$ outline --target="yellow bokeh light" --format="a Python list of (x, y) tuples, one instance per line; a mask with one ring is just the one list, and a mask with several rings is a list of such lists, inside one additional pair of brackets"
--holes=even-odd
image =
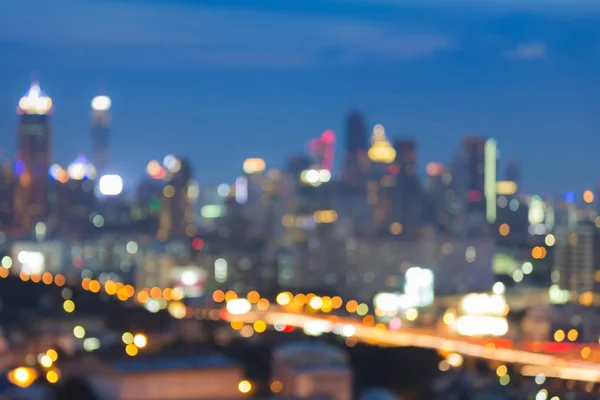
[(149, 295), (146, 291), (142, 291), (138, 293), (137, 298), (138, 302), (139, 302), (142, 304), (144, 304), (149, 301), (150, 296)]
[(247, 295), (247, 298), (250, 303), (257, 303), (260, 299), (260, 294), (256, 291), (252, 290), (254, 291), (250, 291)]
[(276, 393), (282, 392), (283, 386), (282, 382), (278, 381), (273, 381), (270, 386), (270, 388), (271, 392)]
[(455, 320), (455, 316), (453, 313), (447, 312), (449, 313), (444, 314), (443, 319), (443, 323), (446, 325), (450, 325), (454, 324)]
[(37, 373), (35, 369), (24, 367), (18, 367), (8, 373), (8, 380), (15, 385), (22, 388), (26, 388), (30, 386), (37, 378)]
[(59, 378), (59, 376), (57, 372), (53, 370), (52, 371), (48, 371), (46, 374), (46, 378), (49, 383), (54, 383), (58, 382)]
[(51, 358), (47, 355), (43, 355), (39, 360), (40, 364), (41, 365), (45, 368), (49, 368), (52, 366), (53, 362)]
[(358, 304), (355, 300), (351, 300), (346, 303), (346, 310), (350, 313), (352, 313), (356, 312), (358, 305)]
[(53, 349), (49, 349), (46, 353), (47, 356), (54, 362), (58, 359), (58, 355), (57, 351)]
[(332, 301), (332, 308), (334, 309), (338, 309), (343, 306), (343, 301), (341, 297), (339, 296), (335, 296), (331, 299)]
[(292, 296), (290, 292), (282, 292), (277, 295), (276, 300), (277, 303), (282, 306), (286, 306), (290, 304), (292, 300)]
[(129, 332), (125, 332), (124, 334), (123, 332), (122, 339), (123, 343), (128, 344), (132, 344), (133, 342), (133, 334)]
[(238, 298), (237, 293), (231, 290), (225, 294), (225, 300), (228, 302), (234, 299), (236, 299)]
[(44, 272), (46, 273), (42, 274), (42, 282), (47, 285), (48, 285), (52, 284), (53, 280), (53, 277), (51, 273), (49, 272)]
[(557, 342), (562, 342), (565, 338), (565, 334), (563, 330), (557, 330), (554, 334), (554, 340)]
[(132, 356), (132, 357), (137, 355), (139, 351), (137, 347), (133, 344), (128, 344), (125, 349), (127, 355)]
[(595, 197), (593, 192), (590, 190), (585, 190), (583, 194), (583, 200), (588, 204), (593, 202)]
[(395, 223), (390, 224), (389, 230), (391, 234), (396, 235), (398, 235), (402, 233), (403, 231), (403, 226), (402, 224), (398, 222), (393, 222)]
[(185, 297), (185, 293), (184, 292), (181, 288), (177, 287), (178, 288), (174, 288), (171, 293), (172, 299), (172, 300), (176, 301), (180, 301), (181, 300)]
[(244, 324), (242, 321), (238, 320), (232, 320), (230, 324), (231, 324), (232, 329), (236, 330), (240, 330), (243, 328)]
[(238, 385), (238, 389), (241, 393), (245, 394), (250, 393), (251, 389), (252, 391), (252, 386), (250, 382), (247, 380), (241, 380)]
[(418, 317), (418, 310), (414, 308), (411, 308), (406, 311), (406, 319), (409, 321), (415, 321)]
[(576, 341), (578, 337), (578, 331), (574, 329), (572, 329), (568, 332), (567, 336), (568, 340), (574, 342), (572, 341)]
[(499, 226), (499, 231), (500, 235), (505, 236), (507, 236), (510, 232), (510, 227), (508, 224), (504, 223)]
[(136, 347), (140, 348), (144, 348), (147, 344), (147, 338), (145, 335), (141, 334), (136, 334), (133, 339), (133, 343)]
[(321, 308), (323, 304), (321, 297), (315, 296), (316, 297), (312, 297), (309, 302), (309, 306), (314, 310), (317, 310)]
[(76, 326), (73, 330), (73, 334), (75, 337), (80, 339), (84, 337), (86, 333), (84, 328), (81, 326)]
[(75, 309), (75, 305), (73, 301), (71, 300), (65, 300), (65, 301), (63, 304), (63, 309), (68, 313), (72, 313)]
[(107, 280), (105, 283), (104, 288), (105, 292), (110, 295), (112, 295), (116, 294), (117, 290), (117, 287), (115, 283), (111, 280)]
[(300, 293), (294, 296), (294, 304), (297, 306), (301, 306), (305, 305), (306, 301), (306, 297), (304, 294)]
[(153, 287), (150, 291), (150, 295), (153, 299), (157, 299), (161, 298), (162, 294), (162, 290), (158, 287)]
[(506, 365), (501, 365), (497, 367), (496, 372), (497, 376), (500, 377), (501, 377), (507, 374), (508, 370)]
[(220, 303), (224, 301), (225, 299), (225, 295), (223, 291), (221, 290), (215, 290), (213, 293), (213, 299), (216, 303)]
[(589, 358), (591, 354), (591, 348), (586, 346), (581, 351), (581, 357), (585, 359)]
[(258, 332), (256, 333), (261, 333), (265, 331), (267, 326), (265, 322), (261, 320), (258, 320), (254, 322), (254, 331)]
[(257, 302), (256, 306), (259, 311), (265, 311), (269, 308), (270, 304), (270, 303), (267, 298), (262, 298)]
[(95, 280), (91, 280), (89, 283), (89, 290), (94, 293), (98, 293), (100, 291), (101, 287), (101, 285), (99, 281)]

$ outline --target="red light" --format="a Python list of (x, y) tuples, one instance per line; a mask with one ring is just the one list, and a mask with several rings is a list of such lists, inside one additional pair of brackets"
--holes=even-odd
[(333, 131), (331, 130), (327, 130), (323, 132), (321, 136), (321, 140), (325, 145), (329, 145), (334, 143), (335, 141), (335, 135)]
[(199, 238), (195, 238), (192, 242), (192, 248), (197, 251), (198, 251), (202, 250), (204, 246), (204, 242), (203, 240)]
[(292, 326), (286, 325), (283, 330), (283, 332), (284, 332), (288, 333), (293, 331), (294, 329), (294, 327)]
[(73, 265), (78, 268), (83, 268), (84, 262), (84, 261), (81, 256), (76, 256), (73, 260)]
[(482, 200), (482, 195), (480, 191), (474, 190), (472, 190), (467, 193), (467, 197), (468, 201), (473, 202), (478, 202)]
[(392, 176), (397, 176), (400, 172), (400, 166), (396, 165), (391, 165), (393, 166), (389, 166), (387, 169), (388, 174)]

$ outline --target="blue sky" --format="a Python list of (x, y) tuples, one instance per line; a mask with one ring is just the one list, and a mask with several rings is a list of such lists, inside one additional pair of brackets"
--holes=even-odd
[(54, 151), (57, 162), (66, 163), (80, 153), (89, 153), (89, 101), (101, 89), (113, 98), (113, 167), (130, 181), (139, 177), (150, 158), (161, 158), (168, 153), (187, 154), (193, 161), (200, 185), (233, 180), (248, 156), (264, 157), (268, 165), (280, 166), (288, 153), (305, 150), (307, 141), (327, 128), (335, 129), (342, 145), (344, 116), (350, 108), (362, 111), (370, 125), (382, 123), (389, 137), (412, 137), (418, 139), (420, 168), (430, 161), (448, 161), (463, 135), (483, 134), (497, 138), (501, 151), (501, 165), (512, 156), (521, 162), (524, 189), (548, 194), (591, 187), (600, 179), (600, 133), (600, 2), (589, 0), (321, 0), (299, 1), (88, 0), (30, 1), (0, 1), (0, 146), (13, 154), (16, 141), (15, 105), (28, 86), (32, 71), (38, 71), (42, 86), (54, 99)]

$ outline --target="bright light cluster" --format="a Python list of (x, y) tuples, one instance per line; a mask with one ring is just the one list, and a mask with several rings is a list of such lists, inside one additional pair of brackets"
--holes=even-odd
[(323, 169), (320, 170), (314, 169), (303, 170), (300, 176), (301, 181), (306, 184), (313, 186), (320, 186), (321, 184), (329, 182), (331, 179), (331, 173), (329, 170)]
[(73, 180), (91, 180), (96, 178), (97, 173), (96, 169), (87, 159), (84, 155), (79, 155), (67, 168), (68, 177)]
[(44, 115), (50, 112), (52, 108), (52, 99), (44, 93), (37, 82), (34, 82), (24, 97), (20, 98), (18, 109), (17, 109), (19, 114), (23, 113), (27, 114)]
[(383, 126), (379, 124), (376, 124), (373, 129), (372, 144), (368, 151), (368, 156), (371, 161), (381, 163), (390, 164), (395, 160), (396, 156), (396, 151), (390, 143), (385, 134), (385, 130)]

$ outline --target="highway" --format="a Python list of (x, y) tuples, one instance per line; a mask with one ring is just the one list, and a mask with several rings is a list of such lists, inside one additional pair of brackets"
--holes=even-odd
[(600, 382), (600, 364), (598, 363), (510, 348), (499, 348), (492, 344), (474, 343), (466, 339), (454, 338), (447, 338), (413, 329), (405, 328), (395, 331), (379, 326), (364, 326), (361, 322), (348, 319), (339, 322), (333, 323), (325, 316), (283, 312), (268, 312), (251, 311), (240, 315), (232, 315), (226, 312), (222, 312), (222, 318), (227, 321), (237, 320), (249, 324), (262, 320), (272, 326), (290, 326), (303, 329), (318, 326), (326, 332), (330, 331), (345, 337), (351, 337), (358, 341), (385, 346), (411, 346), (434, 349), (444, 353), (456, 353), (466, 356), (496, 361), (501, 363), (520, 364), (523, 375), (534, 376), (542, 372), (546, 377), (589, 382)]

